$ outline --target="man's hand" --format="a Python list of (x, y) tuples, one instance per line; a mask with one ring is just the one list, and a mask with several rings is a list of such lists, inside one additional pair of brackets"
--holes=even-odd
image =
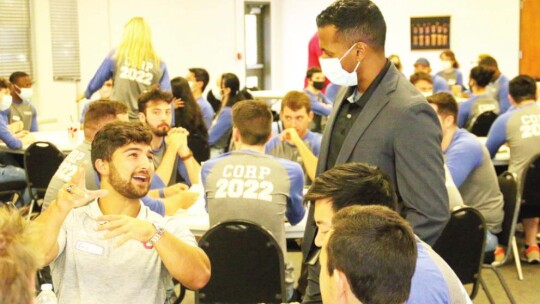
[(29, 133), (28, 133), (21, 138), (23, 145), (29, 145), (34, 142), (35, 142), (35, 138), (33, 134)]
[(286, 141), (291, 144), (293, 145), (297, 145), (299, 141), (300, 143), (302, 140), (299, 136), (295, 128), (287, 128), (289, 129), (285, 129), (280, 135), (280, 140), (282, 141)]
[(151, 222), (142, 220), (125, 215), (105, 215), (98, 218), (97, 221), (102, 221), (107, 223), (98, 226), (97, 231), (109, 231), (105, 234), (104, 239), (111, 239), (119, 236), (119, 238), (115, 243), (115, 247), (119, 247), (131, 239), (143, 242), (149, 241), (156, 232), (155, 228)]
[(168, 148), (172, 147), (173, 149), (178, 150), (185, 140), (184, 137), (186, 137), (185, 133), (189, 134), (190, 133), (186, 130), (182, 128), (171, 128), (168, 132), (168, 133), (165, 139), (165, 142)]
[(183, 101), (179, 98), (173, 98), (174, 109), (183, 108), (184, 106), (184, 101)]
[(190, 132), (183, 128), (179, 127), (180, 128), (175, 128), (175, 132), (179, 133), (178, 140), (177, 153), (178, 153), (180, 157), (183, 157), (191, 152), (188, 146), (188, 142), (187, 140)]
[(22, 139), (23, 138), (29, 134), (29, 131), (23, 130), (19, 131), (17, 131), (17, 132), (13, 134), (16, 138)]
[(8, 130), (13, 134), (20, 132), (23, 130), (24, 125), (22, 121), (16, 121), (18, 122), (14, 122), (8, 125)]
[(97, 198), (107, 195), (108, 191), (106, 190), (99, 190), (91, 191), (86, 189), (85, 182), (85, 171), (86, 163), (84, 163), (78, 167), (77, 172), (58, 192), (56, 202), (58, 206), (62, 211), (67, 212), (71, 211), (71, 209), (83, 206), (87, 204)]
[(164, 192), (165, 197), (169, 197), (174, 195), (188, 190), (189, 188), (186, 184), (180, 183), (176, 183), (176, 184), (169, 186), (163, 189), (163, 194)]

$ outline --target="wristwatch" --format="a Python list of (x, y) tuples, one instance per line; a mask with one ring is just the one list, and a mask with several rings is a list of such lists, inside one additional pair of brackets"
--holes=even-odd
[(152, 223), (156, 230), (156, 232), (148, 241), (144, 242), (143, 243), (144, 247), (148, 249), (150, 249), (154, 248), (154, 244), (159, 240), (165, 231), (165, 229), (157, 224), (156, 223)]

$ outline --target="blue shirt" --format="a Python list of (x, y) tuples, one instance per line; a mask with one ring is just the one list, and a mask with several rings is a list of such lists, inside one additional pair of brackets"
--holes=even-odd
[(199, 106), (201, 110), (204, 122), (208, 130), (209, 129), (210, 129), (215, 113), (211, 105), (208, 101), (207, 99), (202, 96), (196, 100), (196, 101)]
[(324, 105), (332, 104), (325, 95), (321, 93), (317, 94), (315, 94), (306, 89), (303, 91), (309, 96), (311, 104), (311, 109), (314, 114), (322, 116), (329, 116), (332, 111), (332, 107), (328, 107)]
[(450, 92), (449, 86), (445, 79), (441, 77), (436, 75), (432, 75), (433, 86), (433, 90), (436, 95), (436, 93), (445, 92)]
[(481, 165), (483, 161), (482, 154), (482, 146), (478, 139), (474, 135), (463, 129), (458, 129), (455, 133), (450, 144), (444, 154), (446, 163), (456, 186), (459, 188), (469, 175), (470, 173)]
[(218, 142), (223, 141), (223, 137), (227, 135), (231, 131), (232, 127), (232, 107), (223, 107), (217, 116), (215, 121), (212, 125), (209, 131), (209, 145), (212, 146), (216, 145)]
[(21, 140), (17, 138), (9, 131), (7, 121), (8, 121), (7, 114), (7, 112), (9, 109), (0, 113), (0, 140), (1, 140), (11, 149), (20, 149), (24, 146), (23, 145)]
[(492, 111), (499, 114), (499, 106), (497, 102), (489, 96), (485, 94), (471, 96), (468, 100), (467, 100), (459, 105), (459, 108), (457, 120), (457, 126), (460, 128), (469, 128), (469, 124), (473, 118), (487, 111)]

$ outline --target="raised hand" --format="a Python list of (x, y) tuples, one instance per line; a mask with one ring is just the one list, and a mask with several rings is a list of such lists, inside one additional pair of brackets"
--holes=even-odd
[(184, 101), (183, 101), (179, 98), (173, 98), (174, 109), (183, 108), (184, 106)]
[(58, 192), (56, 201), (59, 207), (64, 211), (70, 211), (71, 209), (80, 207), (85, 205), (97, 198), (107, 195), (108, 191), (103, 189), (99, 190), (91, 191), (86, 189), (85, 176), (85, 170), (87, 163), (85, 162), (79, 166), (75, 175), (71, 178), (69, 182), (64, 185)]
[(297, 145), (298, 142), (303, 140), (299, 137), (299, 136), (295, 128), (286, 128), (280, 135), (280, 140), (282, 141), (286, 141), (294, 145)]

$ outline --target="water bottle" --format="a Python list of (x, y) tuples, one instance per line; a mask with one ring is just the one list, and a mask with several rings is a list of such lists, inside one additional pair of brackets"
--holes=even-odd
[(55, 294), (52, 289), (53, 288), (52, 284), (42, 284), (41, 287), (41, 291), (37, 297), (36, 302), (36, 304), (57, 304), (58, 302)]

